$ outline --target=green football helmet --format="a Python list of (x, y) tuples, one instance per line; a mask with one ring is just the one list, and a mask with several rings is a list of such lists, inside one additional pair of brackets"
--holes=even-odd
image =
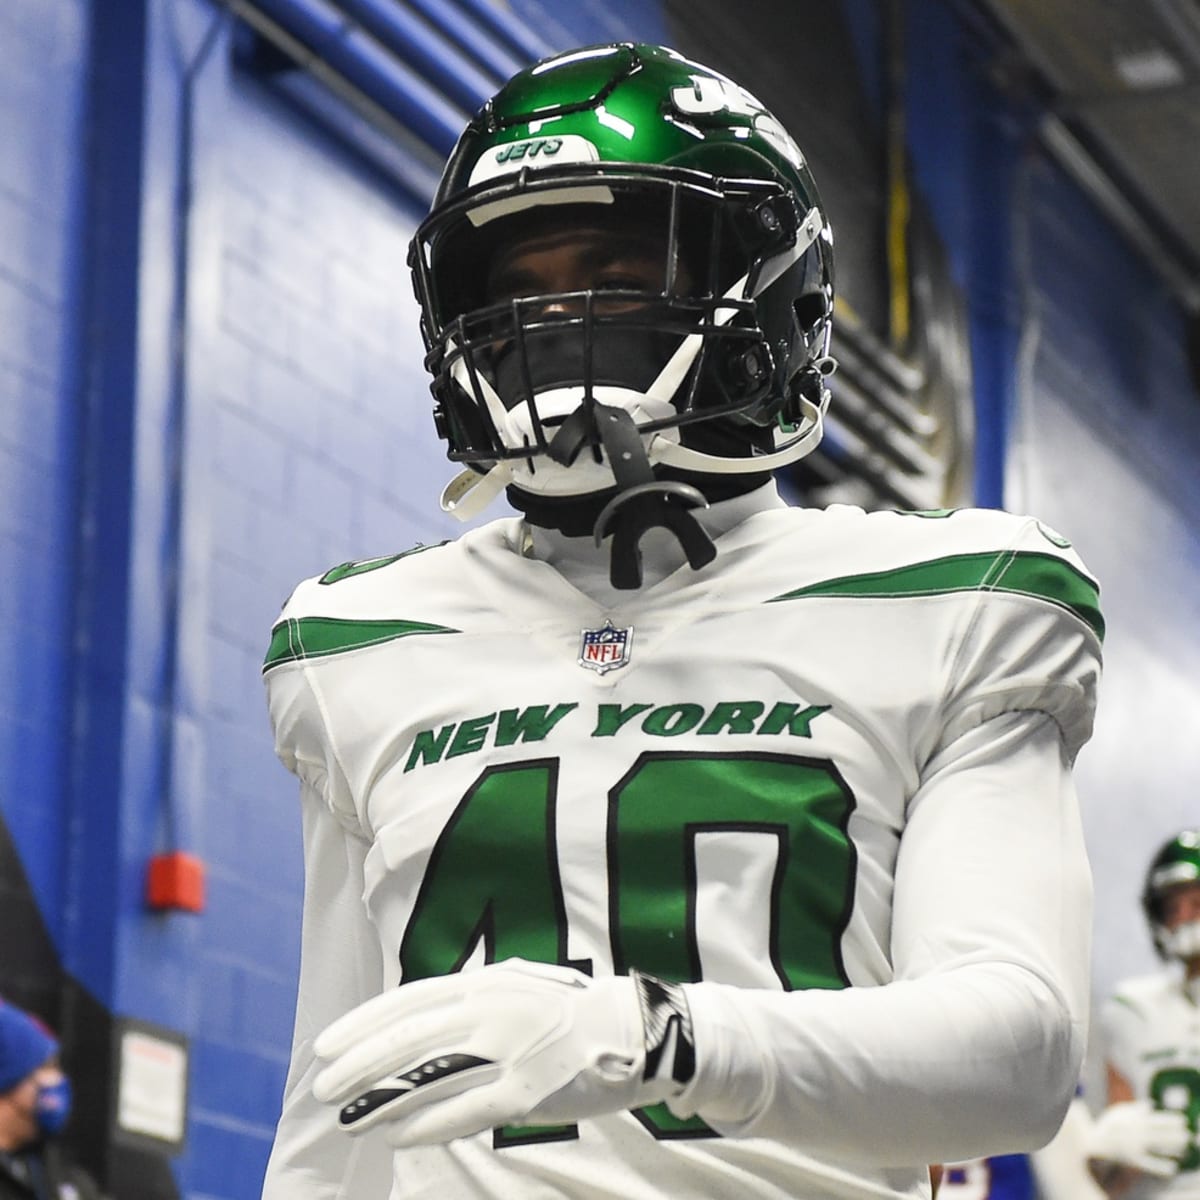
[[(432, 382), (437, 428), (451, 458), (468, 468), (446, 490), (442, 506), (467, 519), (505, 487), (553, 501), (610, 495), (631, 503), (633, 540), (652, 523), (672, 527), (697, 565), (676, 510), (748, 488), (816, 446), (826, 405), (833, 292), (832, 236), (811, 175), (799, 148), (775, 118), (740, 85), (666, 47), (610, 43), (551, 57), (517, 74), (472, 120), (450, 156), (429, 216), (416, 232), (410, 255)], [(490, 292), (489, 264), (533, 235), (596, 228), (617, 242), (653, 246), (663, 267), (652, 282), (529, 295)]]
[(1200, 829), (1189, 829), (1181, 832), (1163, 845), (1152, 862), (1148, 871), (1142, 897), (1142, 901), (1156, 948), (1162, 958), (1188, 958), (1200, 955), (1200, 925), (1182, 926), (1172, 932), (1165, 924), (1164, 897), (1173, 886), (1200, 881)]

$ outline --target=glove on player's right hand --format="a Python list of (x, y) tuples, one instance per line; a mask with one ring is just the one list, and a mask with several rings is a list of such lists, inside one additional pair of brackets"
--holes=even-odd
[(1187, 1150), (1191, 1137), (1186, 1118), (1181, 1112), (1155, 1109), (1146, 1101), (1139, 1100), (1114, 1104), (1105, 1109), (1095, 1121), (1087, 1141), (1088, 1158), (1132, 1167), (1160, 1178), (1169, 1178), (1178, 1172), (1180, 1160)]

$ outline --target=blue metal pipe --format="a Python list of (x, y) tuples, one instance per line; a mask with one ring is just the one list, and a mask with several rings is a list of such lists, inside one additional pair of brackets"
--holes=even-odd
[(443, 157), (449, 154), (469, 116), (449, 103), (444, 97), (360, 29), (321, 0), (226, 0), (235, 11), (255, 10), (287, 34)]
[(503, 78), (487, 75), (419, 17), (392, 0), (333, 0), (334, 4), (391, 52), (411, 67), (452, 101), (470, 112), (476, 111), (497, 89)]
[(477, 23), (446, 0), (407, 0), (407, 6), (415, 11), (460, 49), (474, 59), (481, 68), (499, 82), (505, 81), (527, 64), (528, 60), (524, 55), (516, 56), (499, 44)]
[(553, 53), (555, 48), (542, 40), (528, 25), (511, 13), (497, 7), (485, 0), (454, 0), (458, 7), (466, 13), (472, 22), (487, 30), (521, 60), (521, 64), (525, 65), (546, 57)]

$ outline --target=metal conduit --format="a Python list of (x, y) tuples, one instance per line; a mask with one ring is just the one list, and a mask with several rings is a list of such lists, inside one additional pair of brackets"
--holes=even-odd
[(386, 134), (392, 121), (444, 158), (449, 154), (466, 121), (509, 77), (529, 62), (551, 53), (551, 49), (515, 15), (492, 7), (484, 0), (220, 0), (230, 10), (311, 73), (379, 125)]
[(487, 0), (452, 0), (475, 24), (487, 30), (521, 60), (523, 65), (546, 57), (554, 52), (554, 47), (545, 42), (519, 18), (509, 12), (495, 6)]
[(514, 54), (501, 45), (465, 13), (447, 0), (407, 0), (406, 6), (418, 14), (499, 83), (506, 80), (531, 61), (523, 55)]
[(1062, 121), (1054, 114), (1046, 114), (1042, 119), (1040, 130), (1042, 141), (1054, 158), (1084, 190), (1103, 213), (1118, 226), (1146, 258), (1189, 313), (1200, 313), (1200, 278), (1196, 278), (1150, 227), (1132, 203)]
[(497, 90), (503, 79), (484, 72), (423, 20), (395, 0), (333, 0), (334, 5), (399, 59), (415, 70), (449, 100), (470, 113), (474, 113)]
[(321, 0), (223, 0), (225, 5), (307, 67), (326, 66), (443, 157), (449, 154), (469, 115), (448, 102), (445, 97), (366, 33)]

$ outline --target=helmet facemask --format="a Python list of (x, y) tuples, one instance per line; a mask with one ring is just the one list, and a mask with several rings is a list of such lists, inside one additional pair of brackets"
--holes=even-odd
[[(490, 190), (426, 223), (415, 242), (414, 265), (423, 301), (439, 417), (453, 459), (492, 477), (492, 489), (509, 485), (543, 496), (584, 496), (622, 485), (604, 441), (599, 415), (609, 408), (628, 414), (637, 432), (644, 468), (630, 487), (653, 482), (653, 463), (702, 472), (763, 474), (779, 463), (755, 460), (775, 456), (778, 434), (793, 442), (800, 423), (808, 433), (819, 421), (823, 390), (816, 375), (808, 383), (815, 395), (795, 396), (786, 348), (796, 333), (773, 340), (760, 321), (770, 289), (786, 275), (803, 275), (812, 240), (812, 215), (798, 214), (783, 186), (744, 180), (718, 193), (689, 172), (605, 175), (609, 204), (547, 204), (555, 191), (529, 186), (528, 180)], [(640, 277), (625, 280), (600, 270), (596, 286), (539, 292), (522, 286), (521, 247), (549, 248), (583, 239), (596, 246), (630, 247), (629, 255), (642, 263)], [(514, 213), (475, 225), (471, 214), (482, 205), (495, 205), (491, 192), (520, 190), (524, 183), (529, 203)], [(791, 305), (774, 322), (799, 322)], [(636, 447), (623, 441), (623, 454), (638, 456)], [(798, 224), (808, 216), (811, 232), (805, 236)]]

